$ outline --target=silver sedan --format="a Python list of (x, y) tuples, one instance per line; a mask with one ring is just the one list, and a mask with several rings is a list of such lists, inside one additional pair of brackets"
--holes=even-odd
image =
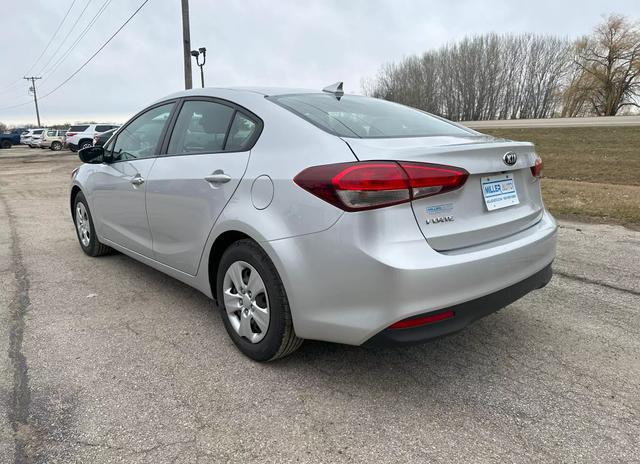
[(89, 256), (103, 255), (115, 249), (184, 282), (212, 298), (219, 308), (228, 334), (242, 353), (263, 362), (290, 354), (307, 338), (356, 345), (409, 344), (452, 333), (549, 282), (556, 241), (556, 222), (544, 208), (540, 192), (541, 161), (532, 144), (492, 138), (415, 109), (368, 97), (344, 94), (339, 84), (320, 91), (260, 88), (196, 89), (169, 95), (140, 112), (118, 130), (104, 146), (80, 150), (81, 165), (72, 175), (70, 205), (80, 245)]

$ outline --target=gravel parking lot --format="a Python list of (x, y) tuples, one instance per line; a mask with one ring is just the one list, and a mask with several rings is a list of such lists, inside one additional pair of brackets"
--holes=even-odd
[(555, 279), (546, 287), (455, 335), (413, 348), (372, 349), (308, 342), (293, 356), (270, 364), (257, 364), (242, 356), (233, 346), (212, 303), (198, 292), (121, 254), (91, 260), (80, 251), (69, 214), (68, 187), (70, 172), (79, 163), (76, 154), (19, 148), (0, 151), (0, 411), (0, 462), (82, 463), (326, 462), (639, 462), (640, 413), (640, 232), (616, 226), (562, 222)]

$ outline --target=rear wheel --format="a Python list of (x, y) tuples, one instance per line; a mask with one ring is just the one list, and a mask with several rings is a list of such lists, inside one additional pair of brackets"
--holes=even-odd
[(90, 256), (95, 257), (110, 253), (113, 249), (101, 243), (97, 238), (91, 214), (86, 200), (82, 192), (79, 192), (74, 199), (74, 221), (76, 226), (76, 230), (80, 245), (84, 252)]
[(50, 149), (54, 151), (58, 151), (62, 150), (62, 143), (58, 141), (53, 141), (50, 147)]
[(79, 149), (83, 149), (88, 148), (93, 146), (92, 142), (89, 140), (84, 140), (79, 143)]
[(219, 265), (217, 277), (217, 294), (222, 317), (226, 330), (236, 346), (247, 356), (257, 361), (268, 361), (289, 355), (300, 347), (303, 340), (297, 337), (294, 331), (288, 300), (281, 280), (274, 265), (261, 247), (253, 241), (247, 239), (233, 243), (223, 254)]

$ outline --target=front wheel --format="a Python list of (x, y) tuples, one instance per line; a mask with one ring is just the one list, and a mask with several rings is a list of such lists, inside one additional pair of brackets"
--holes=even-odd
[(299, 348), (303, 340), (297, 337), (295, 333), (288, 301), (284, 287), (275, 267), (267, 255), (257, 243), (251, 240), (245, 239), (234, 243), (222, 254), (217, 275), (217, 295), (223, 321), (226, 329), (234, 344), (247, 356), (257, 361), (268, 361), (289, 355)]
[(62, 143), (58, 141), (53, 141), (50, 147), (50, 149), (54, 151), (58, 151), (62, 150)]
[(93, 146), (92, 142), (90, 141), (82, 141), (79, 145), (79, 149), (83, 149), (88, 148)]
[(74, 221), (79, 242), (82, 249), (87, 255), (95, 257), (107, 254), (113, 250), (99, 241), (95, 233), (94, 225), (87, 201), (82, 192), (79, 192), (74, 199)]
[(4, 149), (8, 149), (12, 147), (12, 144), (10, 140), (5, 140), (7, 139), (0, 141), (0, 148)]

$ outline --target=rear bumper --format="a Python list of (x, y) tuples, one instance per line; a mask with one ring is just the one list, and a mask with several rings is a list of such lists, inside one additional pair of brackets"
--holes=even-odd
[(544, 287), (552, 279), (552, 269), (550, 264), (542, 270), (520, 282), (498, 291), (482, 297), (456, 305), (446, 309), (455, 312), (452, 318), (414, 328), (388, 329), (383, 330), (366, 341), (363, 345), (370, 346), (409, 345), (419, 343), (459, 331), (477, 320), (495, 312), (516, 301), (531, 291)]
[(73, 143), (65, 143), (65, 147), (73, 151), (77, 151), (78, 149), (78, 145)]
[[(282, 278), (290, 303), (294, 327), (299, 337), (355, 345), (361, 345), (399, 321), (428, 313), (434, 313), (466, 304), (478, 308), (487, 300), (491, 305), (487, 312), (494, 311), (541, 285), (549, 271), (545, 271), (555, 258), (557, 224), (546, 211), (539, 222), (525, 230), (494, 242), (449, 253), (437, 252), (431, 248), (418, 228), (409, 205), (398, 206), (362, 213), (344, 214), (334, 226), (322, 232), (263, 243)], [(466, 309), (456, 323), (462, 327), (487, 313), (471, 314), (472, 309)], [(480, 304), (469, 303), (480, 299)]]

